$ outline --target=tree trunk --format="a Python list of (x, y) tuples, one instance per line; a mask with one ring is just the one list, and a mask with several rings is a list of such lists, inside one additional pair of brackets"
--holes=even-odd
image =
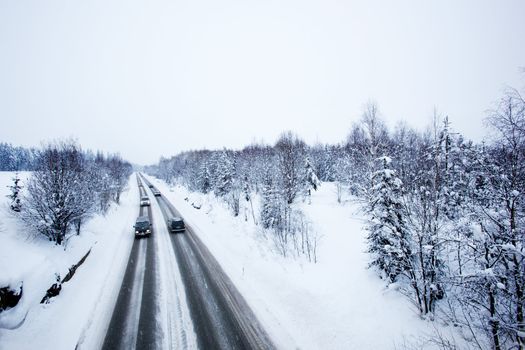
[[(494, 345), (494, 349), (497, 350), (501, 350), (501, 347), (499, 339), (499, 321), (495, 319), (496, 314), (495, 307), (495, 300), (494, 295), (492, 290), (489, 290), (489, 306), (491, 319), (489, 320), (491, 328), (492, 338)], [(489, 285), (489, 289), (491, 288)]]

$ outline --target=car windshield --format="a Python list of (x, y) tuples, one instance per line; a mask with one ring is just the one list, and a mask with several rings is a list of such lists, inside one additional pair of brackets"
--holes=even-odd
[(147, 221), (139, 221), (138, 223), (137, 221), (135, 227), (138, 229), (145, 229), (149, 227), (149, 222)]

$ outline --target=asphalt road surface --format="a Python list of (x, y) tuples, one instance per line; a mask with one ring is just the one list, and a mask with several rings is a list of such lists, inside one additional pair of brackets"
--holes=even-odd
[[(189, 344), (172, 338), (166, 341), (163, 337), (176, 337), (181, 335), (176, 332), (166, 334), (162, 332), (160, 305), (158, 299), (158, 287), (161, 279), (168, 279), (172, 276), (163, 276), (158, 273), (158, 254), (154, 240), (163, 238), (158, 235), (168, 235), (171, 246), (168, 254), (173, 254), (178, 266), (198, 348), (203, 349), (275, 349), (274, 345), (246, 302), (210, 252), (196, 235), (191, 227), (186, 224), (186, 231), (181, 233), (169, 233), (167, 224), (159, 226), (162, 230), (154, 231), (149, 238), (136, 239), (132, 247), (126, 271), (104, 342), (103, 349), (160, 349), (167, 344), (172, 348), (185, 348)], [(141, 215), (148, 215), (151, 221), (156, 220), (166, 223), (169, 218), (175, 216), (182, 217), (165, 197), (150, 194), (152, 204), (155, 198), (164, 217), (153, 217), (151, 207), (141, 207)], [(143, 177), (137, 177), (141, 197), (147, 194), (147, 186), (152, 190), (157, 189)]]
[[(136, 239), (133, 244), (124, 277), (113, 313), (103, 346), (103, 350), (118, 349), (153, 349), (158, 348), (157, 344), (159, 337), (158, 332), (159, 328), (156, 316), (159, 308), (156, 301), (156, 255), (154, 242), (155, 238), (155, 231), (149, 237)], [(150, 206), (140, 206), (140, 216), (148, 216), (153, 224), (152, 210)], [(146, 195), (146, 191), (142, 185), (141, 180), (137, 179), (141, 197)], [(135, 231), (130, 226), (130, 236)]]

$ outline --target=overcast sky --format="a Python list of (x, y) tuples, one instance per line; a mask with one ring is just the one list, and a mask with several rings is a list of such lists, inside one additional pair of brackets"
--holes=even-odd
[(0, 0), (0, 140), (23, 145), (39, 145), (41, 141), (73, 136), (86, 148), (117, 152), (130, 161), (143, 164), (156, 162), (161, 155), (169, 156), (187, 149), (232, 147), (237, 148), (261, 139), (272, 144), (283, 130), (294, 130), (308, 142), (339, 142), (344, 139), (352, 122), (359, 119), (364, 105), (370, 99), (377, 101), (383, 117), (391, 127), (400, 119), (421, 130), (428, 124), (434, 107), (450, 117), (453, 128), (479, 141), (485, 133), (482, 121), (487, 111), (506, 85), (524, 88), (525, 75), (520, 73), (525, 65), (525, 1), (456, 1), (232, 0), (198, 0), (90, 1)]

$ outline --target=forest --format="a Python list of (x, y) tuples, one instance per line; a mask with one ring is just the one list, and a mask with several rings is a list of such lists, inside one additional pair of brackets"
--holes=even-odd
[[(145, 171), (173, 184), (180, 184), (200, 193), (213, 193), (227, 204), (234, 216), (239, 215), (240, 202), (251, 203), (253, 219), (275, 238), (283, 255), (304, 255), (315, 262), (316, 237), (312, 237), (308, 225), (295, 203), (309, 201), (309, 195), (325, 182), (334, 182), (337, 186), (337, 197), (341, 202), (347, 193), (361, 203), (368, 219), (367, 236), (370, 265), (389, 287), (394, 287), (412, 302), (422, 317), (429, 320), (439, 319), (460, 329), (461, 335), (477, 348), (485, 348), (488, 343), (495, 349), (523, 349), (525, 345), (525, 215), (525, 101), (518, 90), (508, 87), (485, 118), (489, 137), (481, 143), (472, 142), (453, 129), (453, 121), (435, 111), (430, 127), (420, 132), (401, 122), (391, 131), (381, 118), (377, 103), (370, 102), (365, 107), (360, 121), (351, 125), (347, 139), (339, 144), (308, 145), (292, 132), (284, 132), (274, 145), (253, 144), (241, 150), (200, 150), (183, 152), (170, 158), (161, 158), (158, 164), (147, 167)], [(453, 348), (447, 339), (435, 337), (443, 348)]]

